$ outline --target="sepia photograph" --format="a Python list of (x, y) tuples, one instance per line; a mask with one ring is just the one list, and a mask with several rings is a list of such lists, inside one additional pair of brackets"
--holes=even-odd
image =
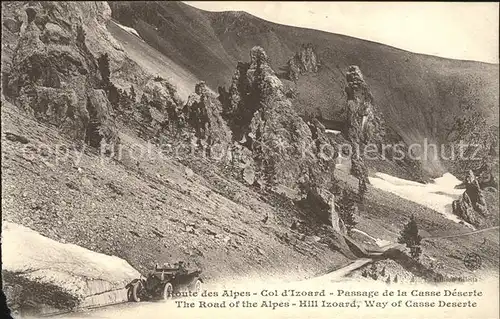
[(312, 318), (408, 318), (499, 319), (499, 311), (499, 17), (499, 2), (115, 1), (2, 1), (1, 22), (1, 266), (2, 318), (130, 319), (135, 318)]

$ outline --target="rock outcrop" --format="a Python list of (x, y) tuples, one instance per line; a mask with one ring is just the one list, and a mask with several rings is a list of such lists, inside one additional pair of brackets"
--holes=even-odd
[(180, 124), (181, 120), (181, 108), (182, 102), (174, 86), (166, 80), (158, 76), (154, 77), (150, 77), (146, 83), (142, 88), (142, 95), (137, 108), (142, 118), (144, 124), (149, 125), (158, 129), (162, 127), (167, 127), (172, 129)]
[(195, 135), (199, 142), (202, 146), (212, 148), (217, 147), (218, 153), (227, 150), (231, 144), (232, 136), (231, 131), (222, 117), (222, 105), (215, 95), (210, 91), (204, 82), (201, 82), (196, 85), (194, 94), (190, 95), (187, 102), (182, 111), (184, 117), (186, 121), (195, 131)]
[[(86, 30), (93, 30), (93, 24), (104, 24), (105, 18), (95, 12), (105, 13), (106, 3), (93, 4), (88, 8), (76, 3), (62, 2), (41, 2), (25, 7), (25, 17), (21, 29), (18, 43), (13, 55), (12, 67), (8, 76), (7, 93), (17, 104), (40, 120), (56, 125), (65, 133), (76, 140), (86, 141), (97, 148), (102, 140), (111, 145), (118, 141), (113, 119), (113, 113), (106, 96), (99, 85), (101, 80), (95, 57), (89, 48), (93, 45), (88, 40)], [(94, 33), (102, 29), (95, 27)]]
[[(453, 202), (452, 205), (453, 213), (465, 221), (473, 225), (477, 226), (481, 224), (480, 216), (486, 216), (488, 212), (485, 200), (477, 179), (472, 171), (469, 171), (469, 173), (465, 180), (465, 191), (461, 197)], [(477, 212), (479, 215), (478, 217)]]
[(477, 178), (480, 188), (483, 189), (490, 187), (498, 190), (498, 180), (494, 173), (494, 168), (493, 170), (494, 162), (494, 158), (486, 158), (478, 169), (474, 171), (474, 175), (478, 177)]
[(303, 44), (301, 48), (293, 57), (288, 60), (287, 65), (287, 76), (289, 80), (294, 81), (298, 81), (300, 74), (310, 73), (314, 73), (318, 72), (319, 62), (316, 54), (312, 45), (313, 44)]
[(358, 66), (351, 65), (348, 69), (346, 76), (346, 80), (347, 84), (345, 89), (347, 96), (346, 116), (347, 120), (347, 137), (350, 142), (352, 147), (351, 162), (351, 174), (359, 179), (359, 191), (363, 193), (366, 189), (366, 184), (369, 184), (367, 167), (365, 161), (364, 150), (367, 144), (373, 140), (376, 133), (377, 124), (375, 120), (375, 112), (373, 104), (373, 97), (368, 87)]
[[(456, 176), (465, 176), (468, 171), (472, 169), (479, 182), (481, 188), (491, 187), (498, 188), (498, 182), (497, 177), (499, 173), (499, 146), (498, 124), (491, 124), (491, 118), (487, 117), (476, 107), (476, 103), (460, 104), (461, 112), (456, 115), (450, 123), (447, 135), (444, 141), (447, 147), (441, 150), (444, 154), (442, 157), (449, 172)], [(460, 156), (454, 156), (454, 154), (460, 154)]]
[[(328, 190), (333, 184), (334, 159), (336, 152), (325, 132), (325, 128), (316, 120), (308, 124), (299, 116), (293, 108), (290, 100), (284, 92), (283, 85), (269, 64), (267, 55), (261, 47), (255, 47), (250, 51), (250, 63), (239, 63), (227, 95), (224, 107), (224, 116), (228, 121), (236, 140), (252, 150), (253, 158), (256, 168), (256, 177), (260, 184), (270, 189), (279, 184), (295, 189), (300, 189), (306, 198), (316, 198), (315, 194)], [(326, 208), (320, 212), (327, 223), (330, 215), (329, 208)], [(325, 207), (329, 207), (330, 200), (325, 198)]]

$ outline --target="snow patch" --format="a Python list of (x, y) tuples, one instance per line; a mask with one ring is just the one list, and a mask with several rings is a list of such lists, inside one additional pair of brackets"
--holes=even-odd
[(138, 32), (133, 28), (122, 25), (116, 22), (115, 22), (117, 26), (118, 26), (124, 30), (136, 36), (142, 40), (142, 39)]
[(374, 241), (377, 246), (382, 247), (389, 245), (391, 243), (390, 241), (377, 238), (374, 237), (370, 235), (365, 232), (358, 229), (353, 228), (352, 231), (354, 231), (366, 236)]
[(326, 129), (325, 130), (326, 133), (330, 133), (336, 135), (341, 133), (342, 132), (338, 130)]
[(375, 240), (376, 245), (380, 246), (378, 247), (383, 247), (388, 245), (392, 243), (390, 241), (377, 238)]
[(474, 227), (460, 219), (452, 213), (452, 201), (462, 195), (463, 191), (454, 187), (462, 182), (451, 174), (446, 172), (442, 177), (434, 179), (431, 183), (424, 184), (395, 177), (387, 174), (377, 172), (374, 177), (369, 178), (371, 184), (376, 188), (392, 193), (401, 197), (432, 209), (443, 215), (444, 217), (457, 223), (462, 223), (474, 230)]
[(30, 281), (57, 287), (61, 290), (79, 298), (83, 298), (89, 295), (96, 294), (115, 289), (121, 289), (132, 280), (140, 276), (139, 272), (132, 267), (128, 262), (120, 258), (95, 252), (73, 244), (64, 244), (44, 236), (24, 226), (5, 221), (2, 226), (2, 261), (4, 271), (15, 273)]

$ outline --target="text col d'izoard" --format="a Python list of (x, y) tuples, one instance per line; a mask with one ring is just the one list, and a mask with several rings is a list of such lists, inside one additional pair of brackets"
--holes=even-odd
[(432, 290), (405, 289), (365, 290), (355, 290), (333, 289), (329, 291), (324, 289), (315, 291), (288, 289), (281, 290), (275, 289), (264, 289), (257, 292), (228, 290), (218, 291), (204, 291), (199, 294), (191, 293), (187, 297), (192, 297), (197, 299), (184, 298), (175, 300), (176, 306), (182, 308), (265, 308), (274, 309), (295, 307), (302, 308), (327, 308), (331, 307), (346, 308), (378, 308), (383, 309), (393, 307), (424, 308), (459, 308), (464, 307), (473, 308), (478, 306), (478, 300), (483, 296), (483, 292), (475, 289), (467, 290), (448, 289)]

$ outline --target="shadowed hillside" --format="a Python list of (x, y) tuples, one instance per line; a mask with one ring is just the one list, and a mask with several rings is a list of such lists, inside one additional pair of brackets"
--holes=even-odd
[[(294, 106), (301, 115), (320, 116), (330, 123), (341, 122), (345, 96), (344, 75), (349, 65), (359, 65), (371, 90), (376, 104), (383, 114), (386, 123), (408, 144), (415, 143), (422, 144), (424, 137), (431, 143), (453, 143), (452, 133), (461, 122), (463, 116), (477, 115), (473, 135), (486, 136), (497, 129), (498, 117), (498, 65), (477, 62), (453, 60), (413, 53), (365, 40), (320, 31), (281, 25), (265, 21), (244, 12), (206, 12), (179, 2), (112, 2), (113, 17), (127, 26), (134, 27), (145, 41), (210, 85), (212, 89), (229, 84), (236, 63), (247, 59), (248, 52), (255, 45), (262, 46), (270, 57), (270, 63), (273, 69), (283, 71), (282, 77), (286, 77), (287, 63), (301, 48), (303, 44), (310, 44), (318, 59), (318, 72), (304, 72), (293, 82), (284, 81), (297, 92)], [(439, 175), (448, 169), (460, 175), (459, 169), (435, 159), (431, 152), (423, 167), (433, 175)], [(484, 147), (488, 147), (492, 140), (488, 139)]]
[[(53, 2), (2, 2), (2, 86), (1, 99), (2, 189), (2, 219), (11, 235), (1, 237), (10, 254), (3, 273), (9, 305), (24, 316), (127, 300), (124, 282), (152, 270), (157, 263), (183, 261), (202, 271), (207, 284), (222, 284), (237, 280), (295, 281), (374, 262), (374, 258), (395, 260), (386, 264), (402, 277), (441, 281), (451, 276), (484, 279), (498, 268), (498, 225), (497, 173), (498, 155), (496, 144), (498, 66), (417, 55), (378, 44), (337, 35), (273, 24), (240, 12), (208, 13), (176, 2)], [(454, 174), (477, 164), (473, 161), (419, 162), (406, 158), (369, 158), (356, 149), (350, 159), (342, 158), (344, 145), (357, 146), (420, 142), (424, 138), (447, 143), (470, 142), (489, 147), (481, 154), (481, 168), (469, 173), (463, 184), (451, 173), (424, 185), (422, 166), (435, 175), (447, 169)], [(409, 261), (399, 242), (400, 232), (414, 217), (423, 238), (420, 260)], [(463, 260), (472, 251), (482, 260), (482, 269), (471, 269)], [(108, 276), (109, 260), (120, 261), (116, 276)], [(85, 261), (90, 252), (96, 265)], [(99, 254), (117, 256), (109, 259)]]

